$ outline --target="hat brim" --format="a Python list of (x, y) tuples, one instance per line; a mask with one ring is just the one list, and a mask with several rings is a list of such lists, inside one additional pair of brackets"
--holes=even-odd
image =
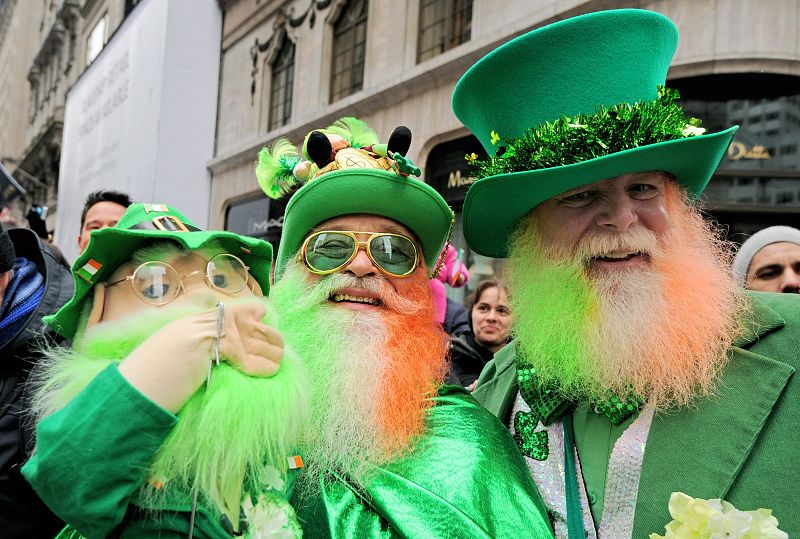
[(468, 189), (463, 208), (463, 229), (465, 238), (472, 250), (481, 255), (496, 258), (507, 258), (509, 237), (520, 220), (539, 204), (561, 193), (601, 180), (638, 172), (657, 171), (669, 172), (691, 195), (700, 196), (722, 159), (739, 126), (734, 126), (726, 130), (716, 133), (657, 143), (620, 152), (573, 164), (545, 169), (503, 174), (480, 179)]
[[(162, 241), (176, 242), (187, 250), (196, 250), (204, 247), (212, 241), (221, 245), (225, 252), (238, 256), (249, 268), (249, 272), (258, 283), (266, 296), (269, 292), (272, 247), (267, 243), (261, 240), (223, 231), (174, 232), (170, 231), (106, 228), (92, 232), (88, 247), (73, 264), (73, 277), (75, 284), (75, 294), (56, 314), (44, 318), (44, 322), (67, 339), (72, 339), (75, 335), (84, 303), (89, 292), (95, 284), (108, 280), (117, 268), (130, 259), (134, 252), (149, 245)], [(79, 272), (91, 259), (102, 265), (90, 281), (79, 275)]]
[(308, 233), (317, 225), (331, 218), (353, 214), (371, 214), (394, 220), (410, 229), (419, 240), (427, 266), (433, 270), (440, 253), (448, 239), (453, 221), (453, 212), (436, 190), (422, 181), (377, 169), (346, 169), (325, 174), (311, 181), (295, 193), (286, 208), (283, 230), (276, 261), (275, 280), (280, 278), (287, 263), (297, 252)]

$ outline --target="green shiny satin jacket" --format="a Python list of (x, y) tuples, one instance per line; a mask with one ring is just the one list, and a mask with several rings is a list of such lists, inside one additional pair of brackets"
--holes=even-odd
[[(368, 538), (394, 537), (423, 538), (552, 538), (544, 505), (526, 467), (505, 427), (461, 388), (443, 386), (427, 418), (427, 431), (412, 454), (378, 471), (367, 489), (356, 488), (343, 478), (322, 485), (320, 495), (312, 499), (295, 498), (294, 503), (305, 537)], [(37, 428), (38, 442), (36, 453), (23, 469), (23, 474), (53, 511), (72, 526), (61, 537), (179, 538), (188, 536), (191, 503), (189, 499), (162, 510), (155, 519), (130, 501), (144, 482), (144, 469), (179, 419), (137, 392), (112, 365), (101, 373), (65, 408), (42, 421)], [(231, 526), (219, 513), (198, 507), (194, 525), (193, 538), (231, 538)]]
[(550, 538), (552, 534), (544, 506), (522, 458), (507, 430), (496, 418), (477, 404), (468, 392), (460, 387), (442, 386), (427, 419), (427, 432), (411, 455), (378, 470), (366, 488), (359, 488), (341, 476), (320, 486), (322, 494), (308, 503), (296, 494), (303, 489), (298, 485), (293, 503), (307, 537), (356, 538), (404, 537), (409, 538)]

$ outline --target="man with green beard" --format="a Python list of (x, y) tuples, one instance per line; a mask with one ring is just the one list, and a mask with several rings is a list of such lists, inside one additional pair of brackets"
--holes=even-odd
[(547, 504), (557, 537), (644, 537), (669, 525), (668, 537), (787, 537), (776, 525), (792, 536), (800, 535), (796, 481), (800, 385), (795, 374), (800, 346), (800, 306), (793, 296), (743, 293), (729, 275), (730, 248), (694, 206), (733, 138), (736, 127), (709, 135), (678, 106), (676, 93), (662, 87), (677, 44), (677, 30), (667, 17), (641, 9), (592, 13), (535, 30), (505, 44), (472, 66), (457, 84), (453, 99), (454, 112), (482, 142), (490, 157), (478, 163), (479, 177), (466, 195), (462, 229), (471, 248), (481, 255), (506, 258), (512, 309), (515, 315), (514, 343), (499, 351), (480, 377), (474, 396), (508, 425)]
[(274, 311), (264, 298), (269, 289), (270, 246), (265, 242), (227, 232), (203, 232), (170, 206), (134, 203), (114, 227), (93, 232), (91, 242), (74, 265), (75, 292), (71, 300), (46, 322), (73, 343), (73, 350), (51, 349), (36, 375), (34, 404), (39, 416), (36, 451), (22, 472), (48, 506), (71, 526), (63, 536), (108, 537), (230, 537), (233, 533), (250, 537), (300, 537), (300, 529), (288, 501), (300, 461), (296, 456), (296, 441), (307, 416), (307, 375), (295, 356), (286, 350), (275, 326)]
[(300, 445), (307, 465), (300, 478), (293, 501), (305, 533), (308, 537), (505, 538), (552, 536), (542, 503), (512, 439), (499, 421), (476, 403), (464, 389), (441, 385), (446, 369), (446, 335), (435, 320), (428, 281), (452, 229), (453, 213), (435, 189), (409, 176), (419, 172), (405, 156), (411, 141), (407, 128), (397, 128), (386, 144), (378, 144), (377, 135), (359, 120), (347, 118), (307, 136), (302, 156), (285, 140), (261, 152), (257, 175), (264, 191), (273, 197), (307, 179), (288, 202), (277, 259), (272, 299), (278, 308), (281, 330), (287, 342), (306, 361), (311, 377), (312, 418), (309, 432)]

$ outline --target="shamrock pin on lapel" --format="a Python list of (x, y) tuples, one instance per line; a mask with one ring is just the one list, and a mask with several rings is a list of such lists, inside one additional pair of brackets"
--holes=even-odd
[(542, 461), (547, 459), (549, 455), (548, 436), (547, 431), (535, 431), (539, 421), (534, 413), (518, 411), (514, 417), (514, 425), (515, 431), (514, 438), (522, 454), (536, 460)]

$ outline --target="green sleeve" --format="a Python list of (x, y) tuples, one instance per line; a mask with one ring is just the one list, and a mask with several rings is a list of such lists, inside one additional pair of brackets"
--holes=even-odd
[(37, 427), (37, 450), (21, 471), (40, 496), (57, 515), (74, 526), (83, 535), (89, 537), (106, 537), (122, 520), (128, 507), (129, 497), (145, 482), (144, 472), (152, 457), (176, 423), (177, 418), (145, 397), (121, 376), (114, 364), (99, 374), (80, 394), (61, 410), (41, 421)]
[(484, 368), (478, 380), (473, 396), (480, 404), (505, 423), (509, 421), (511, 412), (518, 389), (516, 374), (516, 344), (512, 341), (495, 354), (493, 359)]
[(420, 538), (458, 537), (471, 538), (550, 538), (552, 534), (544, 506), (523, 460), (508, 432), (498, 420), (482, 407), (462, 388), (443, 386), (427, 419), (427, 431), (411, 454), (378, 470), (363, 492), (341, 480), (325, 485), (312, 515), (300, 511), (305, 533), (310, 537), (395, 537)]

